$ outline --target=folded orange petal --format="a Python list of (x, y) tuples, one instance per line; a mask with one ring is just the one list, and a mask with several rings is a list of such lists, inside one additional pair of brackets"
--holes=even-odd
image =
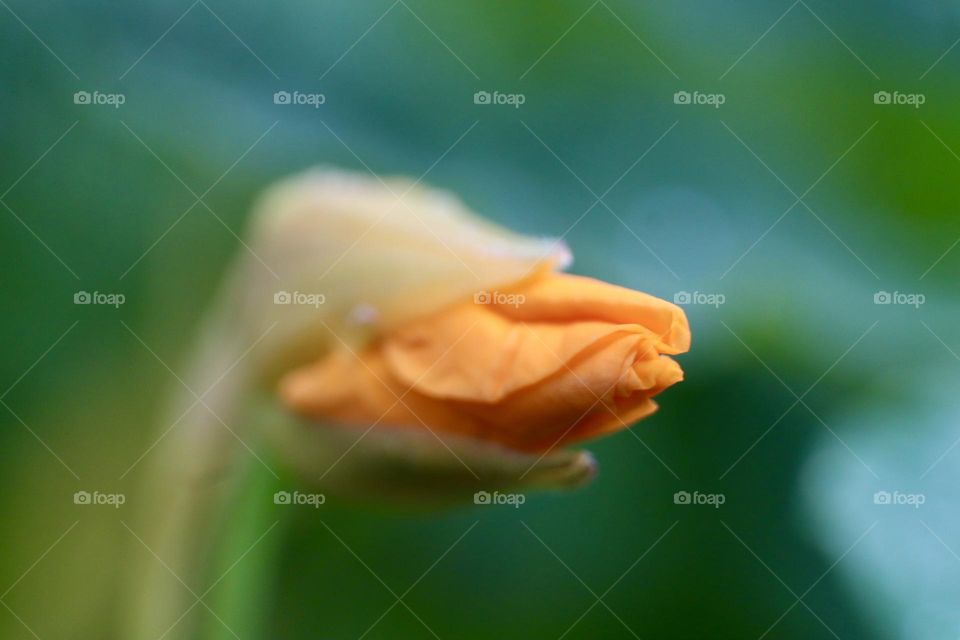
[(651, 397), (682, 379), (682, 369), (668, 356), (688, 350), (690, 338), (686, 317), (678, 307), (654, 297), (587, 278), (551, 273), (506, 291), (462, 303), (393, 331), (357, 354), (343, 350), (286, 375), (280, 382), (281, 397), (293, 411), (311, 419), (363, 425), (421, 428), (493, 441), (521, 450), (536, 451), (622, 429), (657, 409)]

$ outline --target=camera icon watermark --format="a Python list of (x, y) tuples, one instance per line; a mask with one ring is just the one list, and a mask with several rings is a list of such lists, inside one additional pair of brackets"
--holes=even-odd
[(112, 106), (118, 108), (127, 102), (125, 94), (119, 93), (104, 93), (97, 91), (90, 92), (86, 91), (78, 91), (73, 94), (73, 103), (77, 105), (99, 105)]
[(711, 293), (696, 291), (692, 292), (686, 291), (679, 291), (674, 294), (673, 298), (674, 304), (683, 306), (694, 305), (701, 305), (712, 306), (717, 309), (726, 302), (726, 298), (724, 294), (720, 293)]
[(474, 303), (480, 305), (495, 305), (512, 306), (516, 308), (525, 303), (526, 299), (525, 294), (513, 293), (508, 293), (496, 291), (481, 291), (474, 294)]
[(691, 492), (685, 491), (679, 491), (673, 494), (673, 502), (677, 505), (702, 505), (711, 506), (717, 509), (727, 501), (724, 493), (702, 493), (698, 491)]
[(877, 105), (900, 105), (911, 106), (917, 109), (926, 102), (926, 96), (922, 93), (902, 93), (898, 91), (889, 92), (880, 90), (873, 94), (873, 103)]
[(273, 94), (273, 103), (277, 105), (307, 105), (317, 109), (326, 102), (325, 94), (319, 93), (306, 93), (298, 91), (289, 92), (280, 90)]
[(303, 493), (299, 491), (276, 491), (273, 496), (273, 503), (276, 505), (290, 505), (309, 506), (314, 508), (318, 508), (326, 502), (326, 498), (325, 494), (319, 493)]
[(526, 496), (521, 493), (502, 493), (498, 491), (489, 492), (487, 491), (479, 491), (474, 494), (473, 499), (474, 504), (479, 505), (509, 505), (518, 508), (524, 504), (526, 500)]
[(726, 98), (725, 94), (719, 93), (706, 93), (698, 91), (689, 92), (681, 90), (673, 93), (673, 103), (679, 105), (700, 105), (711, 106), (717, 109), (726, 102)]
[(110, 506), (117, 508), (125, 504), (126, 500), (125, 494), (119, 493), (103, 493), (99, 491), (90, 492), (81, 490), (73, 493), (73, 503), (77, 505)]
[(873, 501), (874, 505), (911, 506), (918, 510), (926, 501), (926, 496), (922, 493), (905, 493), (898, 491), (888, 492), (890, 491), (876, 491), (873, 496)]
[(318, 308), (325, 303), (326, 299), (324, 294), (320, 293), (311, 293), (296, 291), (291, 292), (287, 291), (276, 291), (273, 296), (273, 302), (277, 305), (302, 305), (311, 306)]
[(921, 293), (909, 293), (896, 291), (892, 292), (884, 291), (876, 291), (873, 296), (873, 303), (876, 305), (892, 305), (913, 306), (916, 310), (925, 303), (926, 299), (925, 295)]
[(111, 306), (118, 308), (125, 303), (126, 299), (124, 294), (120, 293), (105, 293), (97, 291), (90, 292), (86, 291), (76, 291), (73, 296), (73, 303), (76, 305), (100, 305)]
[(476, 91), (473, 96), (473, 102), (477, 105), (509, 105), (518, 108), (526, 102), (526, 98), (525, 94), (519, 93), (502, 93), (498, 91), (489, 92), (487, 91)]

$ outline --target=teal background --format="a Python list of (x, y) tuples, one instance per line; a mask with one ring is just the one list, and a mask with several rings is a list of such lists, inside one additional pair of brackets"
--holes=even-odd
[[(568, 494), (531, 494), (523, 507), (466, 507), (427, 515), (329, 501), (321, 510), (281, 510), (249, 525), (249, 544), (277, 519), (263, 552), (277, 553), (259, 576), (256, 547), (209, 597), (241, 638), (358, 638), (413, 584), (366, 638), (442, 638), (945, 638), (960, 633), (960, 521), (957, 517), (956, 385), (960, 376), (957, 278), (960, 58), (960, 11), (952, 3), (862, 2), (423, 2), (35, 2), (0, 1), (0, 277), (4, 300), (0, 422), (0, 636), (7, 638), (121, 638), (125, 567), (150, 556), (133, 535), (130, 505), (115, 509), (73, 505), (75, 490), (122, 492), (135, 504), (142, 466), (123, 476), (165, 428), (160, 416), (178, 382), (129, 330), (181, 376), (199, 318), (243, 236), (252, 199), (272, 181), (315, 164), (416, 177), (458, 193), (472, 209), (521, 232), (566, 237), (577, 259), (571, 270), (669, 298), (682, 291), (723, 294), (723, 306), (687, 306), (695, 344), (681, 360), (687, 380), (661, 396), (661, 412), (629, 432), (587, 444), (601, 468), (590, 487)], [(240, 613), (222, 603), (247, 580), (263, 581), (257, 608)], [(77, 290), (124, 293), (121, 308), (73, 305)], [(123, 106), (74, 105), (72, 94), (80, 90), (125, 94)], [(325, 94), (321, 108), (273, 104), (280, 90)], [(721, 508), (673, 504), (676, 491), (725, 494)], [(524, 93), (523, 106), (474, 105), (474, 92)], [(676, 91), (724, 94), (722, 107), (674, 104)], [(924, 294), (922, 307), (873, 304), (878, 291)], [(874, 504), (876, 491), (923, 494), (922, 507)], [(921, 107), (874, 104), (877, 90), (926, 96)], [(209, 637), (232, 637), (210, 616)], [(466, 530), (467, 535), (417, 582)]]

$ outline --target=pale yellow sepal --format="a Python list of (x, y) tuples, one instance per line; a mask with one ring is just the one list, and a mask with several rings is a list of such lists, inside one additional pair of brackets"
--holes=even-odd
[(560, 269), (570, 264), (570, 252), (562, 241), (520, 235), (481, 219), (451, 193), (429, 188), (406, 178), (386, 178), (317, 167), (283, 181), (268, 190), (255, 209), (248, 247), (234, 271), (227, 304), (247, 339), (253, 340), (272, 323), (278, 322), (258, 352), (269, 354), (271, 371), (311, 360), (342, 340), (358, 348), (366, 338), (480, 292), (511, 285), (546, 269)]

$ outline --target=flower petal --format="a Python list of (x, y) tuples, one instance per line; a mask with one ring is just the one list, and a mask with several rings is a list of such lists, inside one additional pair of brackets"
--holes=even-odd
[[(271, 356), (270, 371), (277, 373), (320, 356), (343, 340), (357, 347), (374, 336), (472, 295), (475, 291), (503, 286), (570, 263), (570, 253), (562, 241), (522, 236), (485, 221), (468, 210), (455, 196), (403, 178), (384, 179), (319, 167), (279, 183), (265, 194), (255, 212), (251, 239), (236, 268), (221, 308), (230, 309), (238, 343), (247, 346), (277, 322), (257, 350)], [(322, 304), (273, 304), (277, 292), (323, 295)]]
[[(521, 450), (548, 450), (561, 444), (627, 427), (629, 423), (656, 410), (651, 397), (683, 378), (679, 366), (660, 351), (675, 352), (690, 340), (684, 314), (671, 304), (645, 296), (628, 296), (619, 304), (609, 298), (626, 291), (586, 279), (550, 273), (517, 291), (535, 290), (532, 307), (521, 314), (531, 321), (518, 320), (516, 310), (526, 306), (526, 301), (514, 307), (465, 302), (403, 326), (357, 353), (345, 350), (287, 374), (281, 383), (280, 394), (294, 411), (318, 419), (373, 426), (418, 428), (499, 442)], [(563, 286), (541, 287), (542, 280), (585, 285), (586, 293), (573, 294)], [(554, 297), (558, 290), (571, 295), (576, 313), (562, 310)], [(657, 335), (643, 323), (613, 324), (632, 312), (631, 320), (648, 322), (668, 336)], [(588, 314), (598, 314), (603, 320), (592, 320)]]

